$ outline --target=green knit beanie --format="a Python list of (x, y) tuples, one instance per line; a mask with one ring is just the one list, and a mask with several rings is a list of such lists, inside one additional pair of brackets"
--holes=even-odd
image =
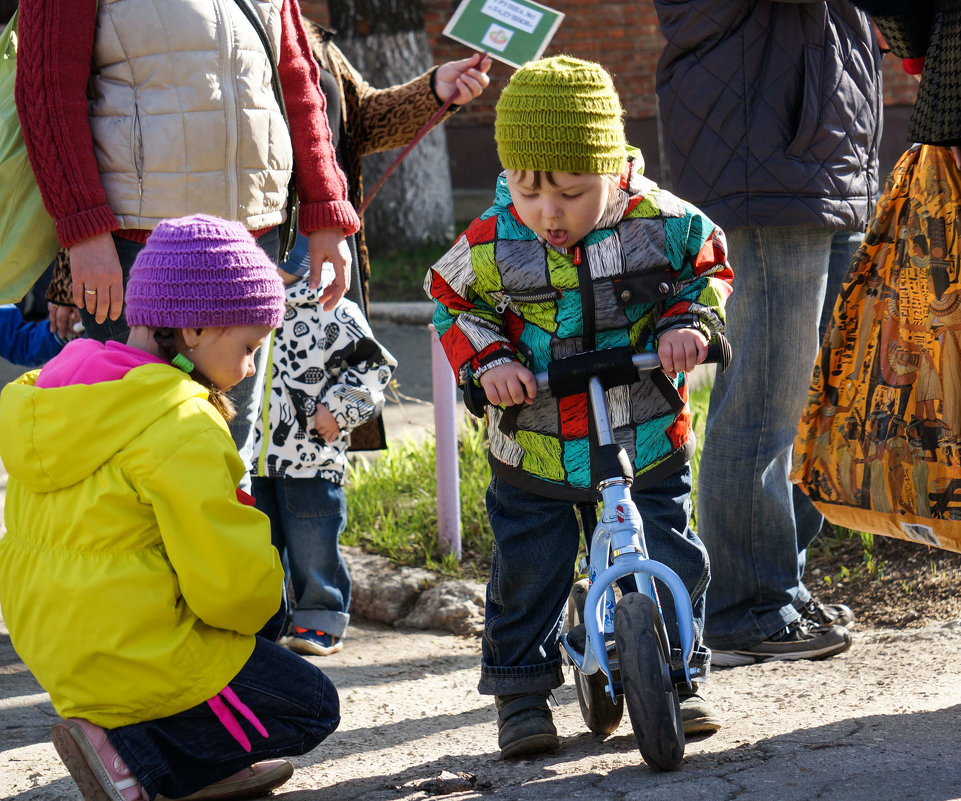
[(626, 160), (626, 145), (622, 118), (623, 110), (610, 74), (601, 65), (564, 55), (560, 55), (527, 63), (515, 72), (501, 94), (496, 107), (495, 136), (500, 162), (505, 169), (550, 171), (593, 174), (619, 174)]

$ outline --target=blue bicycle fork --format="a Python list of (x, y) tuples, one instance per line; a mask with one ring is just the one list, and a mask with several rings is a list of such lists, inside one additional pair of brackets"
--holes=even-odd
[[(663, 583), (670, 591), (677, 617), (683, 662), (683, 674), (686, 685), (691, 686), (689, 663), (694, 647), (693, 613), (688, 592), (680, 577), (666, 565), (649, 558), (643, 534), (643, 523), (630, 494), (630, 479), (619, 476), (598, 481), (598, 487), (602, 497), (604, 512), (590, 539), (589, 570), (590, 587), (584, 605), (584, 623), (586, 631), (586, 647), (582, 655), (568, 643), (566, 633), (561, 640), (562, 645), (581, 674), (590, 675), (600, 669), (608, 678), (608, 692), (612, 700), (616, 700), (616, 691), (610, 670), (606, 640), (613, 633), (615, 600), (613, 585), (628, 576), (633, 576), (638, 591), (652, 598), (661, 610), (654, 579)], [(591, 376), (588, 380), (589, 403), (599, 446), (615, 445), (603, 386), (599, 378)], [(607, 565), (610, 553), (611, 563), (600, 574), (596, 573), (595, 565)]]

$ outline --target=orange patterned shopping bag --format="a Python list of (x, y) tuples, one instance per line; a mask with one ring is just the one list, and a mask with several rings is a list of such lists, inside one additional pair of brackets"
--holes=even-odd
[(961, 174), (948, 148), (918, 145), (904, 154), (889, 176), (865, 238), (840, 293), (812, 375), (808, 400), (796, 435), (791, 477), (831, 523), (856, 530), (916, 541), (954, 551), (961, 551), (961, 254)]

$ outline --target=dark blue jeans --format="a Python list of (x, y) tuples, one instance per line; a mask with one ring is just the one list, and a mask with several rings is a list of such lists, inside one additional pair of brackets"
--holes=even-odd
[[(488, 589), (479, 693), (495, 695), (546, 692), (564, 684), (558, 641), (572, 582), (580, 535), (574, 506), (569, 502), (546, 498), (523, 491), (494, 476), (487, 492), (487, 511), (495, 541)], [(691, 469), (687, 466), (653, 486), (632, 494), (644, 524), (644, 534), (650, 557), (672, 568), (683, 581), (692, 598), (696, 641), (691, 667), (706, 666), (711, 653), (700, 644), (703, 628), (705, 593), (710, 575), (706, 550), (690, 526)], [(676, 614), (668, 592), (661, 595), (665, 622), (670, 632), (676, 629)]]
[(710, 555), (713, 580), (707, 599), (706, 642), (715, 650), (747, 648), (771, 636), (801, 617), (797, 609), (812, 598), (802, 579), (807, 548), (819, 532), (823, 519), (804, 494), (789, 482), (794, 437), (807, 397), (812, 369), (838, 291), (862, 238), (861, 234), (810, 227), (772, 227), (727, 230), (728, 257), (737, 273), (737, 289), (728, 301), (726, 334), (734, 350), (730, 366), (714, 378), (698, 480), (698, 529)]
[(170, 717), (123, 726), (107, 731), (109, 740), (152, 798), (158, 794), (171, 798), (178, 798), (191, 794), (212, 783), (228, 777), (250, 765), (263, 760), (304, 754), (312, 750), (339, 726), (340, 715), (338, 694), (330, 680), (309, 661), (258, 636), (253, 654), (229, 686), (260, 720), (269, 736), (264, 739), (239, 712), (232, 713), (250, 740), (251, 749), (248, 753), (228, 731), (206, 702)]
[[(228, 393), (236, 408), (236, 415), (229, 425), (230, 431), (240, 454), (248, 468), (251, 462), (254, 425), (261, 408), (267, 359), (266, 354), (267, 348), (261, 347), (255, 357), (256, 374), (242, 381)], [(79, 310), (88, 337), (103, 342), (110, 340), (126, 342), (129, 334), (124, 310), (116, 321), (109, 318), (101, 324), (96, 322), (95, 317), (83, 309)], [(142, 244), (114, 235), (114, 240), (123, 275), (123, 282), (125, 290), (135, 258), (143, 248)], [(278, 229), (273, 227), (257, 240), (272, 261), (277, 262), (280, 246)], [(249, 491), (250, 481), (249, 472), (245, 474), (241, 482), (241, 488)]]
[(311, 630), (319, 630), (338, 637), (343, 637), (349, 622), (348, 610), (351, 590), (351, 579), (339, 548), (339, 537), (346, 525), (346, 501), (343, 487), (320, 477), (298, 478), (254, 477), (252, 486), (256, 507), (270, 518), (272, 542), (284, 560), (295, 601), (290, 622), (295, 626)]

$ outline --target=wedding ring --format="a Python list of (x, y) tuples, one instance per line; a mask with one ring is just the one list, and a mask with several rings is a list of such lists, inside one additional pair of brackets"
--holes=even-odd
[(97, 294), (97, 290), (94, 290), (86, 289), (84, 290), (85, 294)]

